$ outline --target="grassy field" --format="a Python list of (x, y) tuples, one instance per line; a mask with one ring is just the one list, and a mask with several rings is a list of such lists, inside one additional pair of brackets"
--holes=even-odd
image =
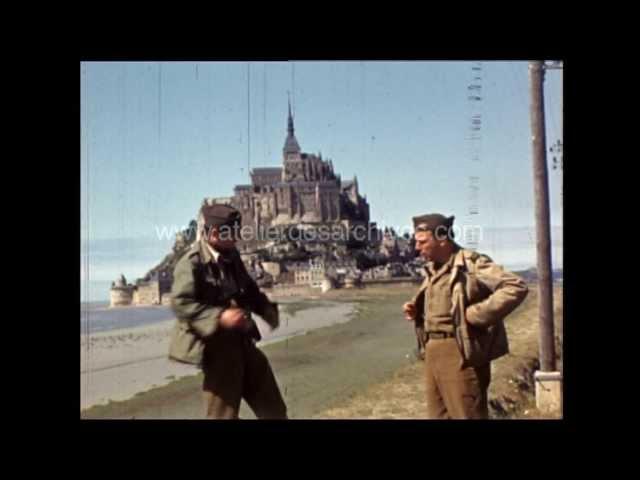
[[(535, 407), (533, 373), (538, 367), (538, 344), (537, 289), (531, 284), (529, 296), (508, 318), (506, 323), (511, 353), (492, 363), (492, 381), (489, 392), (491, 418), (509, 418), (513, 419), (540, 418), (559, 418), (538, 411)], [(401, 368), (388, 380), (371, 386), (362, 392), (339, 405), (316, 414), (314, 418), (335, 419), (421, 419), (425, 418), (424, 363), (416, 361), (411, 365)], [(558, 356), (558, 369), (562, 369), (562, 288), (556, 287), (554, 294), (554, 314), (556, 329), (556, 352)]]

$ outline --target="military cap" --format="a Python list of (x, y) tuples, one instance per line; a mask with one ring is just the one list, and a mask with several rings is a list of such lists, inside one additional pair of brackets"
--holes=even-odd
[(231, 206), (222, 204), (216, 204), (212, 205), (204, 205), (201, 210), (204, 220), (205, 227), (217, 226), (221, 226), (225, 225), (232, 226), (240, 224), (241, 218), (240, 212)]
[(443, 229), (438, 227), (443, 227), (447, 232), (452, 234), (454, 232), (450, 232), (455, 216), (447, 217), (441, 214), (424, 214), (413, 218), (414, 229), (417, 231), (431, 231), (435, 233), (439, 233), (439, 231)]

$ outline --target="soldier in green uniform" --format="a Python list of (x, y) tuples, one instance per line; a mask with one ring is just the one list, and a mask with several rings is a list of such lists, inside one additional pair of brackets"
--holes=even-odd
[(206, 418), (237, 419), (242, 397), (247, 402), (258, 418), (287, 419), (286, 407), (267, 357), (254, 344), (261, 337), (250, 312), (258, 314), (274, 329), (279, 325), (277, 305), (270, 302), (247, 272), (235, 246), (240, 220), (240, 212), (227, 205), (205, 205), (201, 212), (205, 221), (203, 235), (176, 264), (172, 289), (172, 308), (177, 318), (170, 345), (169, 357), (173, 360), (200, 365), (204, 373), (203, 390)]
[(403, 306), (405, 318), (425, 328), (425, 361), (427, 414), (430, 419), (488, 419), (488, 400), (487, 395), (491, 374), (490, 362), (508, 353), (508, 344), (503, 319), (525, 299), (528, 290), (523, 280), (494, 263), (489, 257), (460, 247), (453, 239), (453, 217), (445, 217), (439, 213), (413, 217), (416, 244), (415, 248), (426, 260), (426, 277), (416, 296)]

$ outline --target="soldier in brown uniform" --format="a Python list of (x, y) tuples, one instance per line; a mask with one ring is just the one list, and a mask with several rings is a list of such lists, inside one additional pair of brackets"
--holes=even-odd
[(235, 246), (240, 220), (240, 212), (226, 205), (203, 206), (202, 212), (205, 222), (204, 234), (176, 264), (172, 289), (172, 307), (178, 319), (171, 338), (169, 357), (174, 360), (199, 365), (204, 372), (203, 393), (207, 418), (237, 419), (241, 398), (245, 399), (258, 418), (287, 419), (286, 407), (267, 358), (254, 344), (261, 337), (250, 312), (258, 314), (274, 329), (279, 323), (277, 305), (270, 302), (247, 272)]
[(407, 319), (425, 327), (425, 368), (428, 417), (432, 419), (488, 419), (488, 400), (487, 395), (491, 374), (490, 362), (509, 352), (503, 319), (525, 299), (528, 290), (523, 280), (494, 263), (488, 256), (461, 248), (453, 239), (453, 218), (438, 214), (430, 214), (413, 218), (417, 251), (426, 259), (426, 277), (417, 295), (402, 307)]

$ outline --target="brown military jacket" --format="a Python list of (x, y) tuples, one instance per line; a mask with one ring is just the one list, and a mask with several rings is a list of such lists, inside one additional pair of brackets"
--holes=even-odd
[[(171, 338), (169, 352), (170, 359), (186, 363), (200, 364), (205, 341), (217, 331), (219, 316), (224, 309), (234, 305), (260, 315), (273, 328), (278, 327), (278, 314), (277, 305), (273, 303), (260, 291), (255, 282), (248, 274), (237, 250), (228, 255), (229, 267), (225, 268), (214, 259), (203, 240), (193, 245), (175, 265), (171, 297), (171, 306), (177, 319)], [(251, 324), (254, 338), (259, 337), (259, 333), (252, 319)], [(232, 271), (232, 276), (224, 274)]]
[[(508, 342), (503, 321), (526, 297), (528, 288), (522, 279), (493, 262), (488, 256), (460, 248), (455, 255), (449, 281), (449, 286), (451, 293), (451, 314), (453, 318), (455, 336), (465, 364), (469, 366), (480, 366), (508, 353)], [(425, 295), (429, 282), (429, 270), (427, 276), (413, 300), (416, 305), (416, 324), (424, 323), (424, 302), (429, 300)]]

